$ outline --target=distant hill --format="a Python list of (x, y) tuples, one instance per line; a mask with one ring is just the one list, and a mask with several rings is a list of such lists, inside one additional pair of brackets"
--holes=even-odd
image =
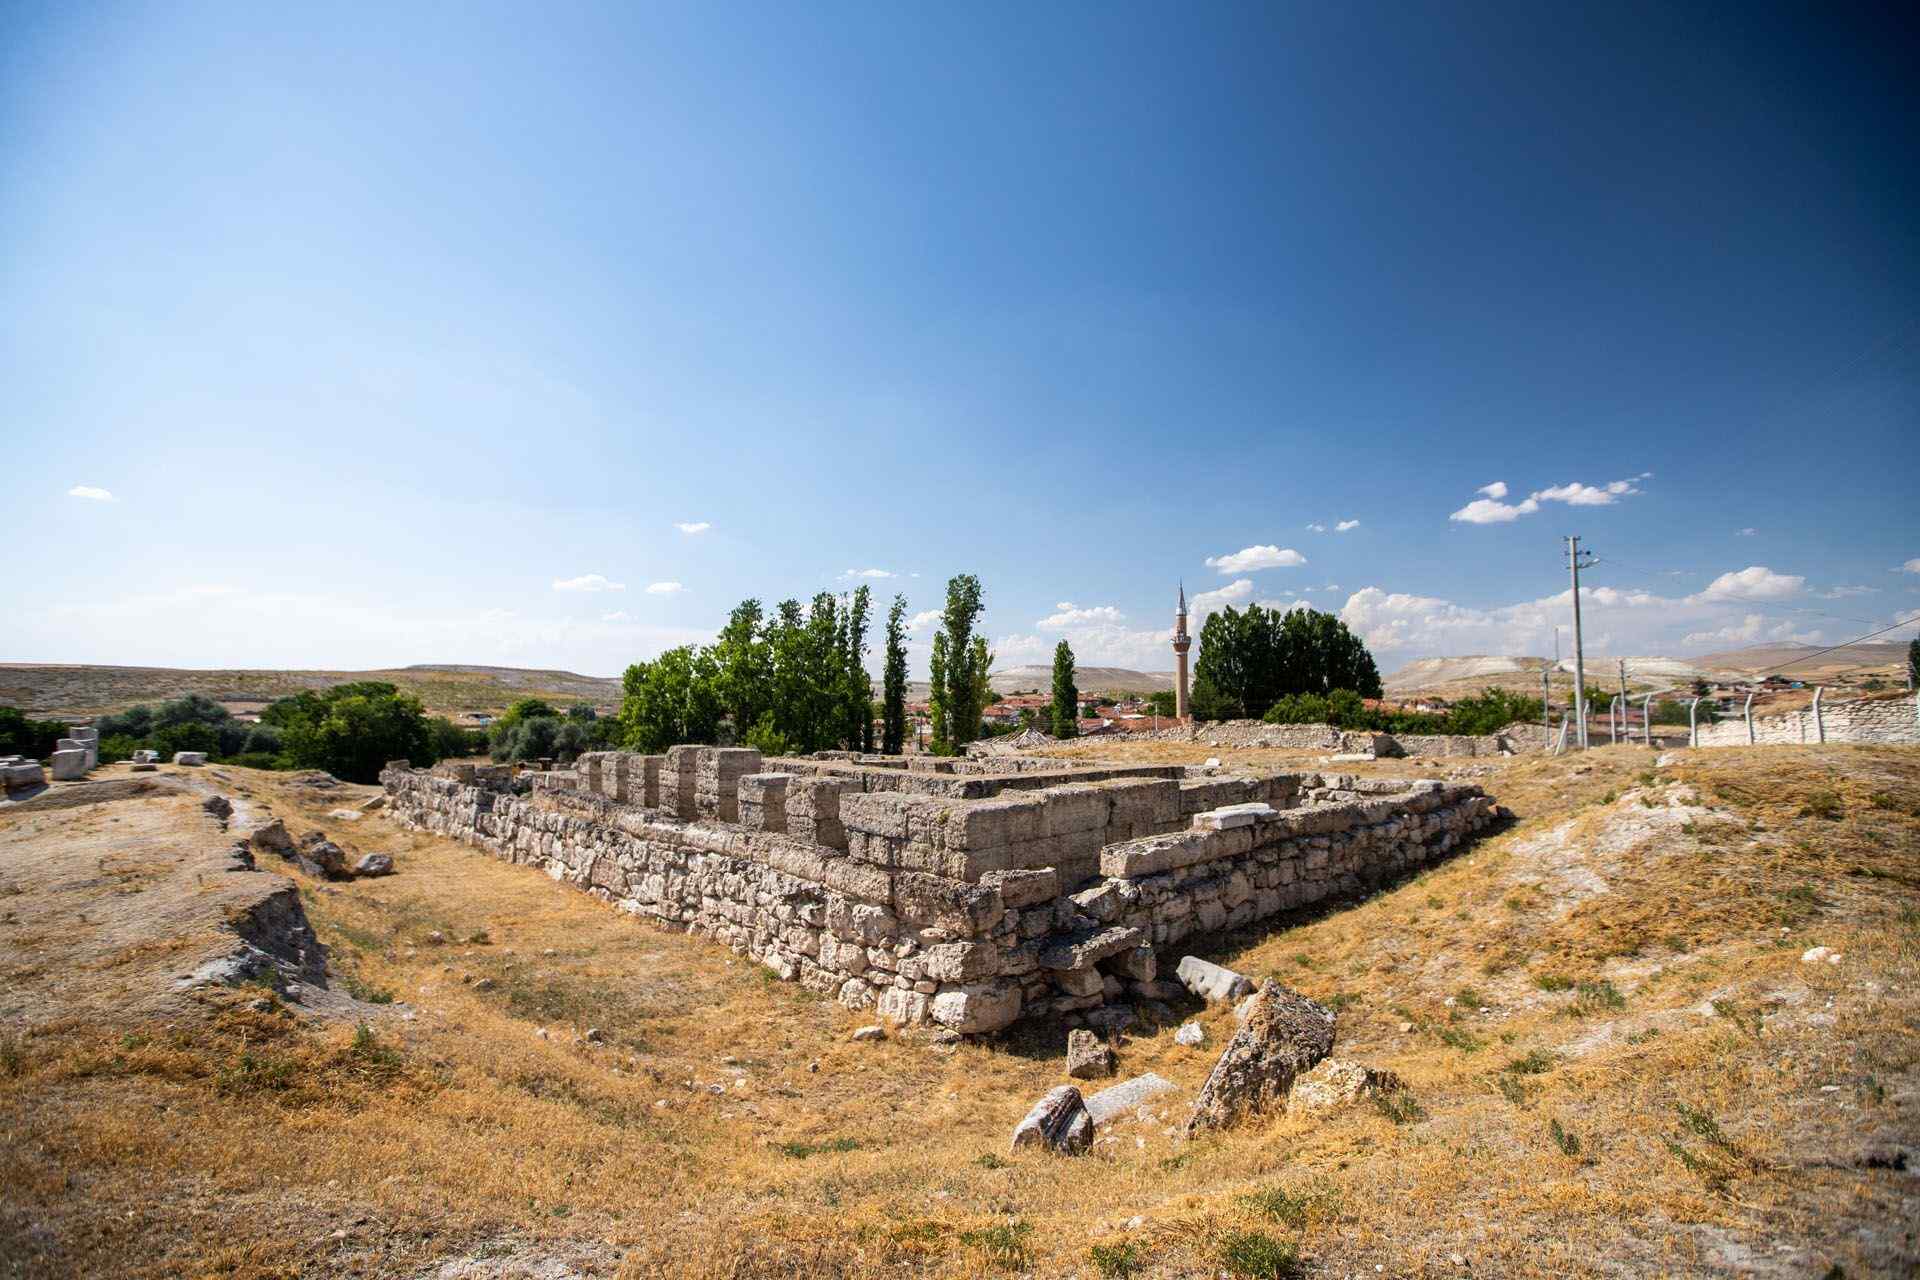
[[(1624, 656), (1630, 688), (1640, 692), (1683, 685), (1698, 679), (1736, 681), (1768, 670), (1794, 680), (1832, 679), (1847, 684), (1875, 675), (1896, 679), (1905, 661), (1905, 644), (1867, 642), (1824, 653), (1819, 646), (1768, 644), (1686, 658), (1655, 655)], [(1455, 698), (1491, 686), (1523, 692), (1538, 692), (1542, 669), (1555, 665), (1551, 659), (1526, 656), (1474, 655), (1417, 659), (1385, 677), (1382, 684), (1390, 698), (1422, 694)], [(1617, 683), (1619, 655), (1593, 653), (1585, 658), (1588, 683), (1611, 688)], [(1574, 664), (1570, 657), (1559, 660), (1553, 679), (1555, 688), (1571, 687)]]
[[(1098, 693), (1149, 693), (1173, 688), (1174, 675), (1170, 672), (1144, 672), (1114, 667), (1083, 666), (1076, 669), (1076, 686), (1083, 695)], [(1029, 689), (1050, 692), (1052, 685), (1052, 665), (1035, 664), (1001, 669), (990, 674), (989, 683), (996, 693), (1006, 694)]]
[(429, 712), (440, 714), (503, 710), (519, 697), (538, 696), (561, 705), (587, 701), (603, 712), (616, 711), (621, 697), (621, 681), (562, 671), (432, 663), (396, 669), (361, 671), (230, 669), (185, 669), (66, 664), (0, 664), (0, 702), (48, 718), (89, 716), (196, 693), (238, 708), (256, 707), (283, 696), (355, 681), (388, 681), (419, 697)]

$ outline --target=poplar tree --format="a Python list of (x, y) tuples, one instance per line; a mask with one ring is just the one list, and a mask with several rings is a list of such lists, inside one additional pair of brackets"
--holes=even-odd
[(906, 728), (905, 696), (908, 674), (907, 658), (904, 643), (907, 602), (904, 595), (896, 595), (888, 613), (883, 678), (882, 749), (885, 754), (896, 755), (903, 751)]
[(1067, 640), (1063, 639), (1057, 644), (1054, 654), (1052, 680), (1052, 735), (1057, 738), (1077, 737), (1079, 704), (1075, 676), (1076, 665), (1073, 652)]
[(941, 635), (946, 639), (943, 701), (946, 754), (956, 754), (978, 736), (987, 672), (975, 666), (990, 659), (982, 639), (977, 643), (972, 630), (982, 608), (982, 592), (978, 578), (970, 574), (958, 574), (949, 580)]
[(934, 754), (944, 755), (952, 753), (952, 747), (948, 737), (947, 720), (949, 690), (948, 685), (948, 641), (946, 633), (943, 629), (933, 637), (930, 667), (929, 716), (931, 724), (931, 748)]

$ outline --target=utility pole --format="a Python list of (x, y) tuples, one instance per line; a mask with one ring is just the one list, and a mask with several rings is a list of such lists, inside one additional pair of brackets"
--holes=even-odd
[[(1578, 535), (1568, 535), (1567, 544), (1572, 586), (1575, 673), (1575, 696), (1574, 701), (1579, 746), (1584, 751), (1588, 746), (1586, 695), (1584, 683), (1584, 661), (1579, 590), (1579, 569), (1593, 563), (1590, 553), (1580, 552)], [(1588, 557), (1583, 563), (1583, 554)]]

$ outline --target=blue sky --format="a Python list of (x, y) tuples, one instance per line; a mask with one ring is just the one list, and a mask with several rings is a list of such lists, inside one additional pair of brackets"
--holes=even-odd
[(1586, 614), (1595, 651), (1690, 653), (1791, 636), (1839, 641), (1920, 607), (1920, 210), (1910, 9), (1841, 6), (1225, 5), (0, 6), (0, 496), (15, 551), (0, 585), (0, 659), (287, 667), (490, 661), (610, 673), (669, 644), (707, 637), (733, 603), (867, 583), (930, 611), (951, 572), (980, 574), (1002, 663), (1040, 661), (1065, 634), (1085, 661), (1162, 669), (1175, 582), (1201, 603), (1304, 600), (1344, 613), (1388, 666), (1431, 653), (1543, 653), (1567, 616), (1561, 535), (1578, 532), (1599, 554)]

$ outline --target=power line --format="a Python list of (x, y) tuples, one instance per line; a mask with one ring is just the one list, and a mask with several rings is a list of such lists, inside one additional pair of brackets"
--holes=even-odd
[(1749, 673), (1756, 676), (1761, 676), (1809, 661), (1814, 658), (1867, 641), (1880, 634), (1920, 622), (1920, 612), (1911, 616), (1857, 638), (1804, 655), (1783, 664)]

